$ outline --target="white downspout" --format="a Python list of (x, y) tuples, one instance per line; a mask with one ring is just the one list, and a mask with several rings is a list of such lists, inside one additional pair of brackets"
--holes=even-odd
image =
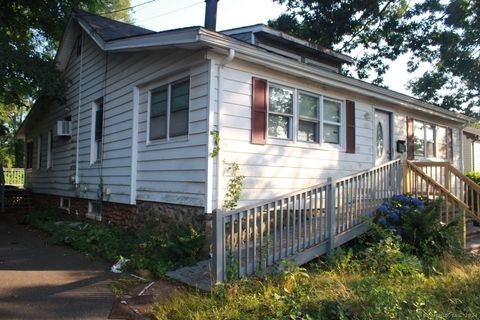
[[(228, 55), (222, 62), (218, 67), (217, 80), (217, 116), (216, 114), (217, 130), (220, 135), (221, 133), (221, 109), (223, 93), (222, 84), (223, 68), (234, 59), (235, 55), (235, 50), (230, 47)], [(216, 202), (216, 206), (219, 210), (221, 207), (221, 201), (223, 200), (221, 194), (221, 178), (222, 174), (221, 169), (221, 157), (222, 149), (219, 145), (219, 151), (217, 156), (217, 160), (216, 167), (217, 175)], [(221, 145), (221, 139), (220, 142)]]
[(80, 61), (79, 84), (78, 102), (77, 117), (77, 125), (76, 146), (76, 150), (75, 179), (75, 183), (78, 187), (79, 182), (80, 184), (79, 177), (79, 153), (80, 145), (79, 147), (80, 129), (81, 106), (82, 79), (83, 63), (84, 39), (84, 34), (82, 30), (81, 40)]

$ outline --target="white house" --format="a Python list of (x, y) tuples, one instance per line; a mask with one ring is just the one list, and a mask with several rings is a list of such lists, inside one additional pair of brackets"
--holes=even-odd
[[(64, 106), (38, 102), (21, 127), (18, 135), (27, 141), (27, 187), (32, 189), (37, 205), (63, 208), (71, 213), (133, 226), (152, 222), (178, 225), (187, 223), (202, 224), (205, 214), (223, 206), (232, 163), (237, 163), (244, 178), (239, 205), (249, 204), (313, 185), (332, 177), (342, 177), (399, 158), (449, 161), (463, 171), (462, 131), (469, 118), (387, 89), (344, 76), (340, 72), (342, 65), (352, 62), (348, 56), (312, 44), (262, 25), (257, 25), (219, 32), (202, 27), (193, 27), (157, 32), (111, 20), (94, 14), (78, 11), (72, 15), (56, 57), (57, 66), (71, 82)], [(219, 152), (215, 157), (209, 156), (214, 150)]]
[(463, 132), (464, 157), (464, 172), (480, 172), (480, 130), (472, 127), (466, 127)]

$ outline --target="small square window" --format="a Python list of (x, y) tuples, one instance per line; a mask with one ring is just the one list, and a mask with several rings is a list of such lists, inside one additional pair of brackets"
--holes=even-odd
[(60, 199), (60, 203), (59, 208), (67, 210), (71, 209), (70, 208), (70, 198), (61, 197)]
[(90, 218), (99, 221), (101, 221), (102, 217), (101, 212), (101, 205), (102, 207), (101, 201), (95, 200), (97, 201), (93, 201), (93, 200), (88, 202), (88, 211), (86, 215), (87, 218)]

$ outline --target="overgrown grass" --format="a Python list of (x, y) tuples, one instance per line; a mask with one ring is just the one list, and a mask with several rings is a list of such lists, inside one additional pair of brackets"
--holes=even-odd
[(325, 268), (324, 264), (319, 262), (309, 265), (308, 270), (292, 266), (280, 274), (271, 275), (265, 278), (249, 278), (219, 286), (210, 294), (193, 291), (178, 292), (169, 303), (156, 305), (153, 312), (156, 319), (339, 319), (480, 319), (480, 262), (473, 260), (458, 261), (450, 256), (446, 256), (441, 259), (441, 263), (436, 275), (426, 276), (420, 268), (404, 273), (397, 269), (392, 272), (378, 273), (368, 269), (355, 267), (354, 261), (332, 268)]
[(204, 245), (204, 235), (191, 228), (182, 230), (178, 230), (170, 235), (160, 234), (151, 230), (136, 231), (126, 228), (102, 224), (94, 221), (79, 220), (63, 216), (41, 213), (31, 213), (22, 217), (19, 222), (32, 225), (51, 234), (51, 242), (55, 244), (66, 244), (75, 249), (93, 256), (102, 258), (112, 263), (116, 262), (121, 256), (130, 260), (126, 266), (131, 270), (141, 270), (143, 275), (149, 274), (155, 277), (161, 277), (169, 270), (179, 266), (191, 264), (196, 261)]
[(456, 223), (445, 225), (440, 221), (438, 208), (442, 203), (400, 195), (386, 201), (380, 208), (370, 231), (349, 248), (338, 249), (325, 259), (309, 264), (307, 269), (288, 264), (282, 273), (265, 276), (251, 277), (221, 284), (208, 294), (194, 291), (178, 292), (169, 303), (155, 305), (153, 313), (157, 319), (370, 319), (480, 319), (480, 259), (461, 250)]

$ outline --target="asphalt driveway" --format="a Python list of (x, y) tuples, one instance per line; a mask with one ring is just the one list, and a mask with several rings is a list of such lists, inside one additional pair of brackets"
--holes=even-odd
[(11, 217), (0, 215), (0, 319), (107, 319), (113, 303), (114, 297), (110, 289), (110, 283), (116, 276), (108, 271), (108, 265), (90, 259), (66, 247), (49, 245), (46, 237), (39, 232), (11, 222)]

